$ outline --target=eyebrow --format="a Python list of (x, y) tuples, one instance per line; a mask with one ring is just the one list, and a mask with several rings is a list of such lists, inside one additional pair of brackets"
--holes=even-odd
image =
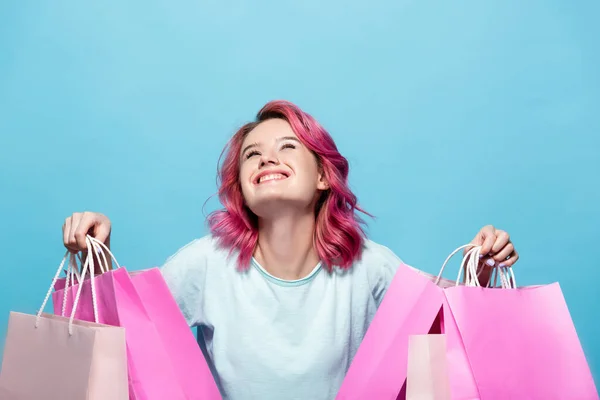
[[(285, 137), (280, 137), (275, 140), (278, 142), (289, 140), (295, 141), (299, 143), (300, 143), (299, 139), (293, 136), (283, 136)], [(241, 153), (241, 154), (245, 154), (247, 150), (259, 146), (259, 143), (257, 142), (255, 143), (253, 143), (245, 147)]]

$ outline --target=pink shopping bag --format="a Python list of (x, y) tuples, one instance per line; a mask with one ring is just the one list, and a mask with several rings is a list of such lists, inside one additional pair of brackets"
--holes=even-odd
[(407, 364), (409, 336), (430, 333), (442, 333), (446, 334), (450, 386), (453, 399), (468, 400), (480, 399), (478, 392), (457, 326), (453, 319), (444, 294), (444, 288), (455, 286), (455, 282), (440, 278), (442, 273), (436, 278), (403, 264), (399, 267), (379, 308), (351, 364), (336, 398), (340, 400), (349, 399), (380, 399), (385, 400), (404, 399), (406, 395)]
[(443, 304), (443, 293), (432, 281), (429, 277), (409, 266), (402, 264), (398, 269), (380, 306), (351, 364), (336, 398), (340, 400), (362, 399), (393, 400), (397, 398), (404, 384), (407, 374), (408, 336), (429, 333)]
[[(220, 394), (203, 354), (173, 297), (157, 268), (129, 273), (125, 268), (119, 267), (115, 259), (118, 268), (103, 273), (95, 278), (95, 282), (99, 300), (98, 307), (99, 320), (106, 324), (124, 327), (126, 332), (129, 370), (130, 397), (137, 400), (192, 399), (212, 400), (221, 398)], [(66, 299), (65, 310), (70, 313), (74, 293), (80, 284), (69, 286), (65, 295), (65, 279), (57, 283), (53, 295), (54, 311), (58, 314), (63, 312), (63, 300)], [(88, 321), (93, 315), (89, 302), (83, 302), (76, 312), (76, 317)], [(90, 290), (89, 279), (83, 282), (82, 294)], [(91, 244), (101, 245), (95, 239), (87, 237)]]
[[(598, 393), (564, 298), (558, 284), (517, 288), (513, 270), (499, 267), (495, 271), (502, 283), (500, 288), (489, 288), (479, 287), (479, 282), (475, 278), (479, 256), (480, 247), (473, 247), (464, 258), (460, 269), (466, 271), (465, 286), (456, 286), (444, 290), (446, 317), (453, 325), (450, 333), (446, 325), (446, 334), (460, 343), (462, 348), (456, 352), (465, 354), (480, 397), (484, 399), (501, 399), (516, 398), (539, 399), (598, 399)], [(472, 246), (466, 244), (450, 255), (463, 248)]]
[(469, 287), (456, 287), (445, 290), (446, 298), (459, 331), (481, 399), (498, 399), (521, 398), (546, 400), (555, 399), (598, 399), (598, 393), (559, 284), (554, 284), (536, 287), (512, 289)]
[(214, 400), (222, 398), (203, 354), (193, 334), (162, 276), (159, 268), (153, 268), (148, 270), (136, 272), (130, 272), (131, 279), (160, 335), (175, 372), (188, 399)]

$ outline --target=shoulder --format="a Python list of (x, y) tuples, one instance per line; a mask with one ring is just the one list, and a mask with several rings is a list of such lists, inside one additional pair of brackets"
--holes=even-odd
[(208, 235), (192, 240), (180, 248), (165, 261), (161, 268), (163, 275), (167, 279), (171, 281), (180, 281), (206, 275), (207, 269), (210, 265), (220, 265), (227, 263), (229, 251), (219, 248), (216, 239), (211, 235)]
[(213, 258), (211, 257), (227, 256), (227, 251), (219, 248), (216, 239), (211, 235), (208, 235), (192, 240), (180, 248), (172, 255), (168, 258), (165, 264), (168, 264), (174, 262), (179, 262), (188, 260), (191, 261), (198, 261), (202, 259)]
[(370, 291), (379, 305), (398, 268), (404, 262), (391, 249), (383, 245), (367, 239), (364, 244), (360, 259), (355, 262), (352, 268), (354, 269), (353, 274), (360, 279), (367, 279)]
[(174, 298), (178, 304), (189, 325), (197, 324), (202, 314), (203, 297), (209, 273), (209, 266), (216, 266), (211, 271), (225, 270), (222, 266), (227, 262), (228, 251), (219, 248), (216, 241), (210, 234), (203, 237), (192, 240), (177, 250), (174, 254), (170, 256), (160, 268), (162, 275)]
[(364, 244), (360, 258), (355, 263), (353, 267), (358, 273), (363, 272), (369, 277), (369, 280), (387, 279), (394, 275), (399, 265), (403, 262), (397, 254), (389, 248), (383, 245), (367, 239)]
[(389, 248), (383, 245), (368, 239), (366, 239), (363, 246), (363, 250), (359, 262), (363, 263), (376, 264), (384, 264), (389, 263), (398, 264), (403, 261)]

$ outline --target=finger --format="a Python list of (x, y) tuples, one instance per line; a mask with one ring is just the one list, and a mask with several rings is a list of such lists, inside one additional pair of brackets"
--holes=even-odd
[(63, 234), (63, 243), (65, 247), (71, 251), (75, 250), (71, 248), (70, 245), (69, 241), (71, 226), (72, 217), (67, 217), (69, 218), (66, 218), (62, 228)]
[(75, 237), (75, 233), (78, 226), (80, 222), (82, 217), (82, 213), (73, 213), (71, 220), (68, 242), (69, 249), (70, 248), (76, 252), (82, 250), (78, 248), (77, 243)]
[(502, 262), (501, 262), (499, 266), (506, 267), (512, 267), (518, 261), (519, 257), (519, 256), (518, 252), (514, 251), (513, 252), (509, 257), (508, 259)]
[(79, 250), (83, 250), (87, 249), (87, 244), (86, 237), (88, 233), (94, 224), (94, 214), (86, 212), (82, 214), (82, 215), (78, 225), (75, 230), (74, 236), (75, 242), (76, 240), (76, 245)]
[(487, 226), (482, 229), (481, 233), (483, 238), (482, 248), (481, 249), (481, 254), (485, 256), (489, 254), (494, 244), (496, 239), (496, 235), (495, 230), (492, 226)]
[(510, 238), (507, 232), (500, 230), (496, 230), (496, 236), (495, 241), (492, 247), (491, 252), (492, 254), (496, 254), (502, 250), (510, 241)]
[(496, 264), (496, 260), (495, 262), (494, 258), (486, 256), (481, 261), (481, 262), (490, 267), (494, 267)]
[(498, 262), (502, 262), (504, 261), (514, 252), (514, 248), (513, 244), (509, 242), (509, 243), (496, 254), (495, 254), (493, 258)]
[[(475, 245), (476, 246), (481, 246), (484, 240), (482, 232), (483, 232), (483, 230), (479, 232), (478, 232), (471, 242), (471, 244)], [(469, 250), (468, 247), (467, 250)]]

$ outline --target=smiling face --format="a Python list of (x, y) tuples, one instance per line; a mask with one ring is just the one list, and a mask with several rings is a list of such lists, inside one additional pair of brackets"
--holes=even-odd
[(248, 133), (243, 142), (240, 157), (240, 179), (242, 191), (246, 204), (254, 214), (260, 217), (267, 217), (283, 210), (293, 208), (303, 211), (308, 208), (313, 207), (320, 191), (326, 190), (328, 186), (323, 177), (314, 154), (302, 144), (287, 121), (280, 119), (269, 119), (261, 123)]

